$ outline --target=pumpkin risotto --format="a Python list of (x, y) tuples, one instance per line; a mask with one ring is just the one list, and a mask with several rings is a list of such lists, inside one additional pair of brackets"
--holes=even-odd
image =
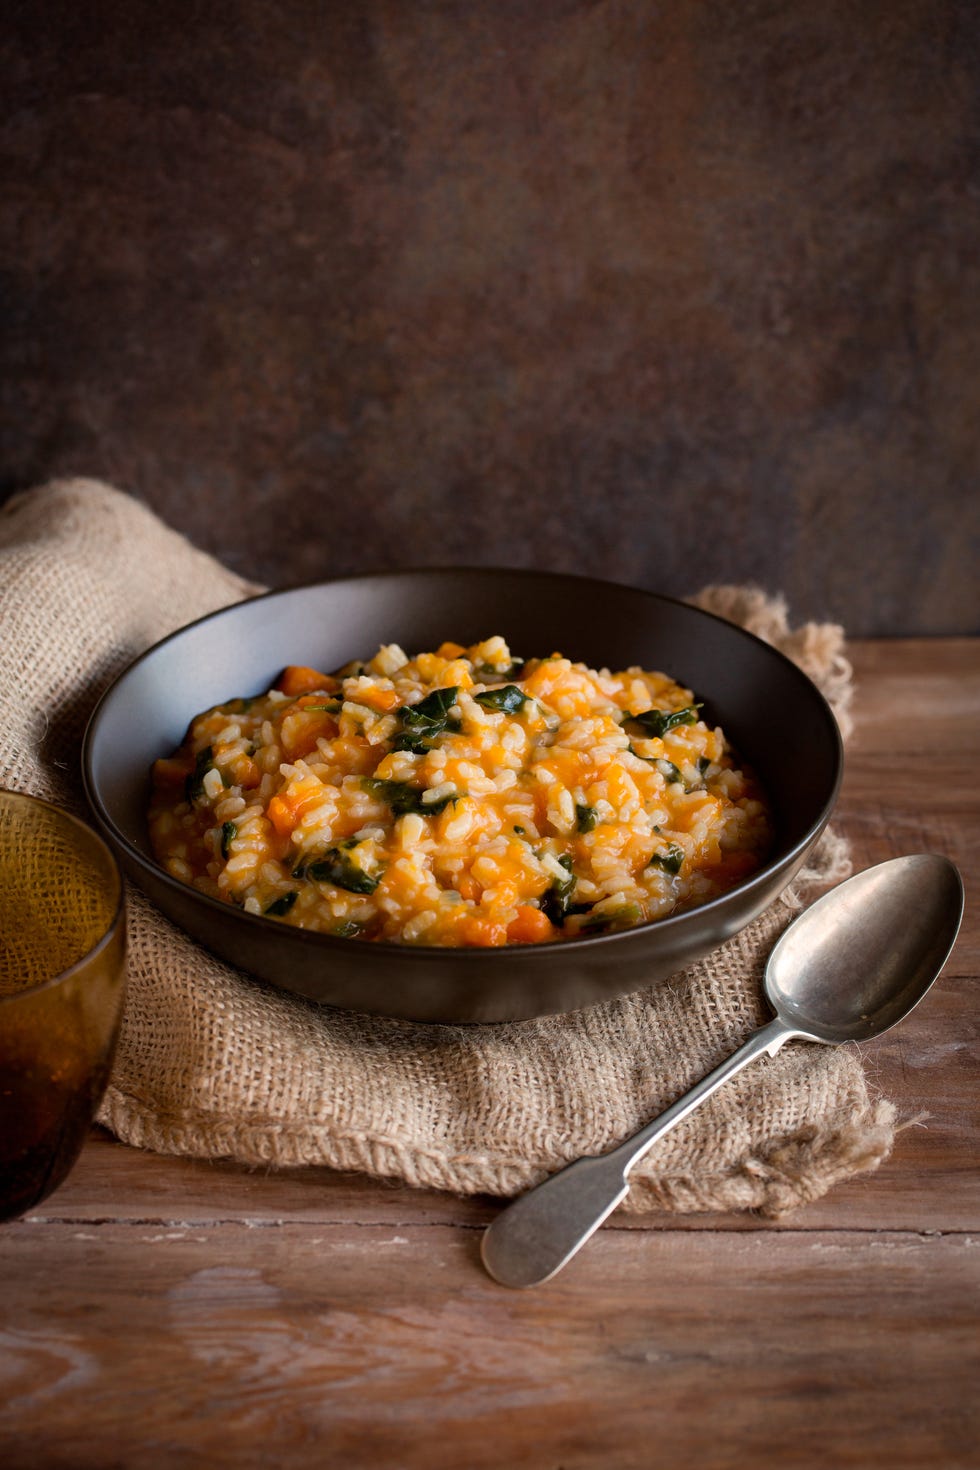
[(290, 665), (268, 694), (229, 701), (195, 717), (178, 752), (154, 763), (149, 825), (155, 857), (172, 876), (248, 912), (332, 935), (435, 946), (495, 946), (569, 939), (657, 920), (722, 894), (761, 866), (771, 837), (767, 807), (752, 774), (736, 767), (722, 730), (702, 722), (692, 693), (663, 674), (632, 668), (622, 672), (595, 671), (558, 655), (521, 661), (498, 635), (468, 648), (450, 642), (410, 658), (395, 644), (332, 675)]

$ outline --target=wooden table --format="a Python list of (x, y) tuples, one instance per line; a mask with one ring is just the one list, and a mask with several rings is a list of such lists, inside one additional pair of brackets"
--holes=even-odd
[(978, 1348), (977, 1018), (980, 640), (865, 641), (851, 648), (860, 690), (837, 824), (852, 839), (855, 868), (910, 850), (938, 850), (959, 863), (967, 885), (967, 914), (956, 950), (936, 990), (902, 1027), (866, 1049), (870, 1077), (908, 1120), (887, 1163), (776, 1225), (750, 1216), (614, 1218), (565, 1272), (543, 1288), (521, 1293), (495, 1286), (479, 1265), (479, 1235), (500, 1206), (310, 1170), (273, 1174), (138, 1153), (96, 1131), (69, 1181), (33, 1216), (0, 1228), (0, 1466), (10, 1470), (44, 1467), (341, 1466), (574, 1470), (578, 1467), (877, 1466), (978, 1466)]

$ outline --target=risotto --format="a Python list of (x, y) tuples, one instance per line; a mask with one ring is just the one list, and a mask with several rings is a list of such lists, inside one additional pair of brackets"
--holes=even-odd
[(556, 654), (520, 660), (499, 635), (467, 648), (451, 642), (410, 657), (396, 645), (383, 646), (371, 659), (329, 674), (290, 665), (267, 694), (228, 701), (195, 717), (179, 750), (154, 764), (149, 826), (154, 855), (170, 875), (215, 898), (302, 928), (358, 939), (433, 946), (496, 946), (572, 939), (650, 922), (705, 902), (743, 880), (763, 863), (772, 833), (765, 800), (751, 772), (737, 765), (721, 729), (704, 723), (691, 692), (657, 671), (596, 671)]

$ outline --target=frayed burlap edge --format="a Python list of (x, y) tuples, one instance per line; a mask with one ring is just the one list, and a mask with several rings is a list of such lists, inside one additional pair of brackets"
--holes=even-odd
[[(204, 1130), (193, 1119), (159, 1116), (144, 1104), (110, 1087), (98, 1120), (124, 1142), (159, 1153), (208, 1160), (230, 1159), (253, 1168), (328, 1167), (339, 1172), (361, 1173), (420, 1189), (431, 1189), (464, 1197), (482, 1194), (510, 1199), (549, 1176), (551, 1168), (528, 1171), (526, 1161), (467, 1153), (455, 1158), (378, 1136), (267, 1121), (254, 1125), (229, 1123)], [(619, 1208), (625, 1213), (704, 1213), (753, 1211), (775, 1220), (825, 1195), (832, 1187), (856, 1174), (875, 1171), (889, 1156), (895, 1139), (896, 1109), (881, 1098), (856, 1115), (846, 1127), (774, 1139), (768, 1148), (742, 1158), (738, 1167), (726, 1172), (643, 1177), (642, 1165), (630, 1176), (630, 1192)]]

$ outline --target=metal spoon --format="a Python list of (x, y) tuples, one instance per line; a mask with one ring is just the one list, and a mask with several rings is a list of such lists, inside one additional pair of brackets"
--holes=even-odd
[(901, 1021), (924, 996), (942, 969), (955, 941), (963, 910), (963, 885), (956, 867), (944, 857), (923, 854), (896, 858), (861, 872), (820, 898), (787, 929), (772, 950), (765, 971), (765, 991), (777, 1017), (752, 1034), (743, 1046), (670, 1108), (608, 1154), (575, 1161), (507, 1207), (483, 1234), (482, 1259), (490, 1275), (506, 1286), (525, 1287), (540, 1284), (556, 1274), (586, 1242), (628, 1193), (627, 1172), (656, 1142), (741, 1069), (766, 1052), (772, 1057), (791, 1038), (833, 1044), (874, 1038)]

